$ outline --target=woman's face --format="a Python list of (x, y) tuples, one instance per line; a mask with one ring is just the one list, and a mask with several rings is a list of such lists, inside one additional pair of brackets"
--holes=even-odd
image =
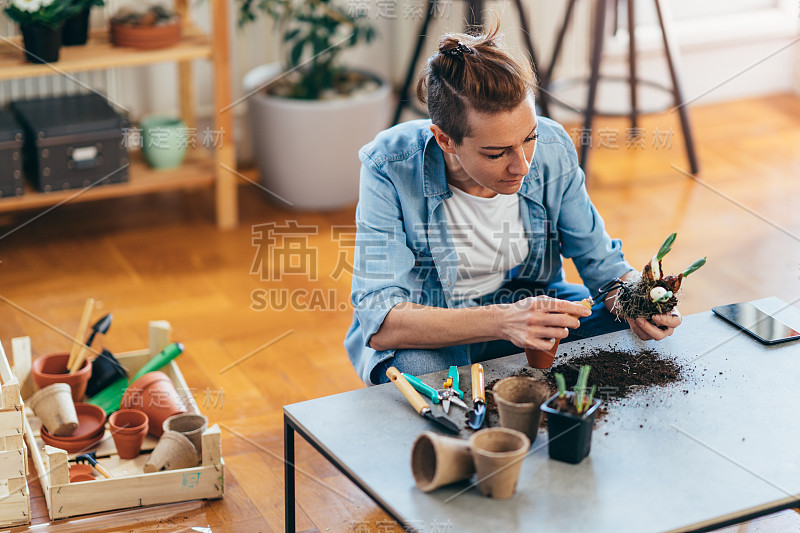
[(529, 96), (513, 110), (492, 114), (481, 113), (470, 109), (467, 112), (471, 135), (464, 138), (460, 145), (456, 145), (445, 135), (440, 135), (434, 130), (437, 140), (445, 153), (445, 158), (448, 169), (448, 182), (457, 187), (471, 194), (490, 197), (496, 193), (503, 194), (514, 194), (520, 189), (523, 179), (529, 171), (535, 149), (538, 125), (535, 110), (533, 97)]

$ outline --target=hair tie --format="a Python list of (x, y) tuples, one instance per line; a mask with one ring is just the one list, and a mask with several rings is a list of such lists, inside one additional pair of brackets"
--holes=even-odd
[(453, 48), (445, 50), (443, 52), (457, 58), (463, 59), (463, 54), (474, 54), (474, 52), (471, 48), (459, 40), (457, 46)]

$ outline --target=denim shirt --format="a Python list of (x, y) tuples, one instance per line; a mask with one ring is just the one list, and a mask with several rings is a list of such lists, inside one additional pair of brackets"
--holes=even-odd
[[(380, 362), (393, 356), (394, 350), (376, 351), (369, 346), (370, 338), (381, 326), (388, 311), (398, 303), (407, 301), (427, 306), (446, 308), (475, 305), (473, 300), (459, 303), (454, 300), (453, 290), (457, 275), (458, 255), (450, 235), (443, 202), (452, 195), (446, 180), (444, 155), (430, 131), (430, 120), (417, 120), (400, 124), (382, 132), (358, 152), (361, 162), (360, 195), (356, 213), (357, 230), (351, 298), (354, 309), (353, 322), (346, 335), (345, 344), (350, 359), (359, 376), (368, 384), (371, 370)], [(584, 177), (571, 139), (560, 125), (550, 119), (538, 117), (538, 141), (531, 167), (518, 192), (523, 225), (529, 240), (529, 254), (513, 276), (547, 285), (564, 279), (561, 257), (572, 258), (585, 285), (593, 294), (605, 282), (633, 269), (624, 259), (619, 239), (612, 240), (605, 231), (603, 221), (587, 195)]]

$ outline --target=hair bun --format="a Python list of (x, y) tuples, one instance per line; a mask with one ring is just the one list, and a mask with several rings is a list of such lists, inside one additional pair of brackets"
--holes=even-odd
[(457, 41), (456, 45), (452, 47), (452, 42), (448, 43), (440, 48), (440, 52), (457, 58), (463, 58), (464, 54), (469, 54), (471, 55), (475, 53), (475, 51), (461, 41)]

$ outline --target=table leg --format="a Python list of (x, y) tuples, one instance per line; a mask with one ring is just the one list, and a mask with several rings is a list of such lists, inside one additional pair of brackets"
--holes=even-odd
[(294, 462), (295, 458), (294, 449), (294, 431), (284, 414), (284, 461), (285, 483), (285, 532), (290, 533), (295, 533), (295, 467)]

